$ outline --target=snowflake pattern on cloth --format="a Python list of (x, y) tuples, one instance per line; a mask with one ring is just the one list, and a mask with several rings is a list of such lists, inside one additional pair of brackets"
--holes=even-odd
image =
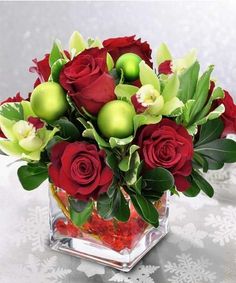
[(85, 273), (87, 277), (92, 277), (96, 275), (101, 275), (105, 274), (105, 267), (102, 265), (101, 265), (91, 262), (84, 260), (82, 260), (80, 265), (77, 268), (78, 271)]
[[(185, 197), (187, 196), (181, 195), (179, 202), (180, 200), (183, 206), (183, 203), (185, 203), (189, 206), (190, 206), (191, 209), (198, 210), (206, 206), (215, 206), (219, 205), (219, 203), (216, 199), (212, 199), (208, 197), (201, 193), (199, 195), (193, 198)], [(179, 200), (176, 200), (176, 198), (175, 196), (174, 201), (177, 201)]]
[(71, 269), (65, 269), (61, 267), (58, 267), (57, 261), (57, 257), (53, 256), (42, 261), (37, 257), (31, 254), (29, 254), (26, 264), (21, 264), (14, 266), (14, 271), (9, 277), (5, 282), (18, 283), (20, 278), (20, 282), (29, 283), (35, 282), (40, 283), (63, 283), (63, 282), (67, 275), (71, 273)]
[(236, 256), (233, 262), (230, 261), (224, 264), (226, 265), (222, 266), (224, 271), (224, 280), (220, 283), (231, 283), (235, 282), (236, 276), (236, 268), (235, 270), (236, 262)]
[(191, 256), (190, 254), (182, 254), (176, 256), (177, 260), (177, 263), (168, 261), (167, 264), (165, 264), (164, 268), (165, 272), (170, 272), (168, 273), (173, 274), (169, 279), (168, 277), (168, 281), (172, 283), (203, 283), (207, 282), (212, 283), (216, 283), (216, 274), (207, 269), (213, 264), (207, 259), (202, 257), (199, 259), (194, 260)]
[(194, 224), (193, 223), (189, 223), (183, 226), (176, 226), (172, 225), (171, 228), (172, 233), (170, 233), (170, 235), (167, 240), (169, 242), (175, 244), (177, 244), (181, 251), (185, 251), (189, 249), (193, 246), (203, 248), (204, 244), (203, 240), (206, 238), (208, 233), (204, 231), (198, 230), (196, 228)]
[(171, 202), (170, 206), (170, 210), (169, 219), (171, 222), (174, 222), (178, 220), (182, 220), (187, 217), (186, 216), (187, 211), (185, 207), (178, 205), (179, 204), (175, 203), (175, 199), (171, 199), (170, 202)]
[(227, 244), (232, 240), (236, 240), (236, 207), (230, 206), (226, 206), (228, 207), (221, 207), (221, 215), (217, 215), (211, 214), (207, 217), (205, 219), (205, 226), (210, 226), (216, 230), (211, 233), (209, 233), (209, 237), (214, 241), (212, 242), (217, 243), (221, 246), (223, 246)]
[(49, 226), (48, 221), (48, 208), (46, 207), (40, 207), (38, 206), (34, 208), (28, 208), (28, 213), (27, 217), (19, 219), (19, 220), (16, 226), (14, 238), (16, 242), (17, 246), (19, 246), (24, 243), (27, 243), (28, 246), (31, 241), (32, 249), (32, 251), (38, 251), (43, 252), (45, 249), (45, 243), (48, 237)]
[(120, 272), (116, 274), (111, 278), (110, 277), (109, 281), (117, 282), (134, 283), (157, 283), (159, 282), (152, 280), (154, 279), (149, 276), (152, 274), (158, 269), (160, 268), (159, 266), (143, 265), (139, 265), (138, 267), (126, 274), (127, 273)]

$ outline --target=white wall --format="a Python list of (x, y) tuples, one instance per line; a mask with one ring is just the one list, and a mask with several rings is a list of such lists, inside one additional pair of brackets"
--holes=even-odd
[(199, 54), (199, 58), (204, 67), (213, 62), (216, 66), (215, 75), (220, 81), (222, 86), (230, 91), (236, 99), (236, 5), (233, 1), (197, 1), (127, 2), (8, 2), (0, 2), (0, 98), (13, 95), (19, 90), (26, 95), (31, 89), (35, 76), (27, 72), (32, 58), (39, 57), (50, 50), (53, 38), (59, 38), (65, 45), (73, 30), (77, 29), (87, 37), (96, 35), (102, 39), (116, 36), (136, 34), (151, 43), (154, 50), (162, 40), (167, 42), (175, 54), (180, 56), (192, 47), (197, 47)]

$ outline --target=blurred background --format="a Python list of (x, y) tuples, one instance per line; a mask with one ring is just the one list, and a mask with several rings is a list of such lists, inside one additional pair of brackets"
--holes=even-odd
[(0, 99), (14, 95), (18, 90), (25, 97), (32, 89), (35, 75), (27, 72), (34, 58), (41, 59), (45, 53), (50, 52), (53, 40), (58, 37), (63, 44), (64, 48), (67, 48), (69, 37), (74, 30), (78, 30), (86, 37), (98, 37), (103, 40), (107, 38), (134, 34), (149, 42), (154, 51), (161, 42), (166, 42), (175, 56), (182, 56), (193, 47), (197, 48), (198, 56), (203, 68), (212, 63), (216, 65), (214, 76), (218, 80), (220, 85), (231, 92), (236, 100), (236, 1), (166, 1), (150, 2), (146, 1), (104, 2), (91, 2), (87, 1), (81, 2), (0, 2)]

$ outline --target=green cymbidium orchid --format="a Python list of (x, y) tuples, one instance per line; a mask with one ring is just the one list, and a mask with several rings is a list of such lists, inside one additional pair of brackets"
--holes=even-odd
[(157, 57), (156, 55), (157, 64), (158, 66), (165, 62), (166, 61), (170, 61), (170, 66), (172, 74), (173, 73), (177, 73), (175, 74), (180, 75), (191, 66), (196, 62), (197, 58), (197, 53), (195, 49), (193, 49), (185, 55), (182, 57), (177, 59), (173, 59), (168, 47), (165, 43), (162, 43), (159, 47), (157, 51)]
[(45, 148), (48, 143), (53, 137), (58, 130), (57, 128), (50, 130), (47, 129), (44, 123), (40, 122), (41, 123), (40, 127), (37, 127), (27, 119), (31, 117), (36, 117), (32, 110), (29, 101), (24, 101), (20, 103), (6, 103), (0, 107), (0, 127), (6, 138), (0, 140), (0, 150), (9, 155), (21, 158), (27, 160), (36, 161), (40, 160), (40, 154)]
[(159, 80), (157, 74), (143, 61), (139, 63), (140, 71), (140, 81), (142, 85), (140, 88), (132, 85), (124, 84), (118, 84), (115, 89), (115, 93), (118, 99), (125, 100), (131, 103), (132, 102), (135, 108), (137, 114), (134, 118), (134, 126), (135, 132), (141, 125), (154, 124), (159, 123), (161, 120), (163, 115), (171, 117), (180, 115), (184, 104), (177, 96), (179, 89), (180, 83), (177, 74), (173, 74), (169, 76), (163, 81)]
[(161, 83), (158, 78), (154, 71), (143, 61), (140, 64), (140, 80), (143, 86), (137, 91), (136, 96), (137, 101), (145, 108), (146, 108), (145, 113), (152, 115), (158, 116), (160, 115), (171, 116), (175, 110), (182, 107), (183, 103), (177, 98), (177, 94), (179, 89), (179, 80), (177, 74), (170, 75), (168, 79), (163, 82), (163, 87), (161, 87)]

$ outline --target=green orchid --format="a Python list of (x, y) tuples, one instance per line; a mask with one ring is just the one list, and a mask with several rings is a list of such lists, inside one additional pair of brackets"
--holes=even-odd
[[(71, 36), (69, 42), (69, 49), (71, 57), (71, 59), (72, 59), (80, 53), (86, 49), (98, 47), (96, 48), (103, 48), (103, 46), (102, 41), (98, 38), (90, 38), (86, 41), (82, 35), (77, 31), (74, 31)], [(110, 54), (108, 52), (107, 54), (107, 63), (108, 71), (111, 71), (114, 67), (114, 62)]]
[(178, 74), (176, 75), (180, 75), (192, 65), (196, 62), (197, 58), (197, 53), (195, 49), (193, 49), (184, 56), (182, 58), (174, 59), (173, 59), (168, 47), (165, 43), (162, 43), (158, 49), (157, 52), (157, 65), (160, 66), (163, 62), (168, 61), (172, 62), (171, 63), (170, 67), (172, 72)]
[(140, 79), (142, 86), (136, 94), (136, 98), (139, 103), (146, 108), (145, 113), (156, 116), (163, 115), (168, 116), (172, 116), (176, 109), (180, 108), (184, 105), (177, 97), (178, 92), (179, 88), (179, 80), (177, 74), (175, 73), (167, 78), (164, 82), (161, 82), (154, 71), (143, 61), (139, 64), (140, 70)]
[(0, 150), (8, 155), (14, 156), (29, 161), (39, 161), (41, 153), (45, 148), (48, 143), (53, 137), (58, 130), (56, 127), (52, 130), (48, 130), (45, 125), (41, 121), (41, 125), (38, 129), (31, 123), (27, 120), (31, 117), (37, 118), (30, 106), (30, 102), (26, 101), (22, 101), (21, 103), (9, 103), (3, 104), (0, 108), (0, 127), (6, 138), (0, 140)]
[(183, 103), (177, 96), (179, 89), (180, 84), (179, 79), (177, 74), (175, 73), (167, 77), (164, 81), (160, 80), (154, 71), (142, 60), (139, 65), (140, 71), (139, 77), (142, 85), (140, 88), (133, 86), (125, 84), (118, 84), (115, 89), (115, 93), (118, 99), (126, 100), (133, 103), (137, 113), (138, 113), (134, 118), (135, 131), (139, 127), (146, 124), (151, 124), (160, 122), (163, 116), (177, 116), (181, 114), (181, 110), (184, 105)]
[[(133, 103), (135, 102), (144, 110), (136, 112), (143, 112), (146, 114), (156, 116), (162, 115), (169, 116), (173, 115), (176, 109), (183, 107), (183, 103), (177, 98), (177, 94), (179, 89), (179, 80), (177, 74), (170, 75), (163, 83), (159, 80), (155, 72), (143, 61), (139, 64), (140, 70), (140, 79), (142, 86), (139, 88), (132, 86), (120, 84), (116, 87), (115, 92), (118, 99), (122, 99), (131, 100), (131, 97), (135, 95), (135, 99), (132, 99)], [(161, 87), (161, 83), (164, 85)]]

